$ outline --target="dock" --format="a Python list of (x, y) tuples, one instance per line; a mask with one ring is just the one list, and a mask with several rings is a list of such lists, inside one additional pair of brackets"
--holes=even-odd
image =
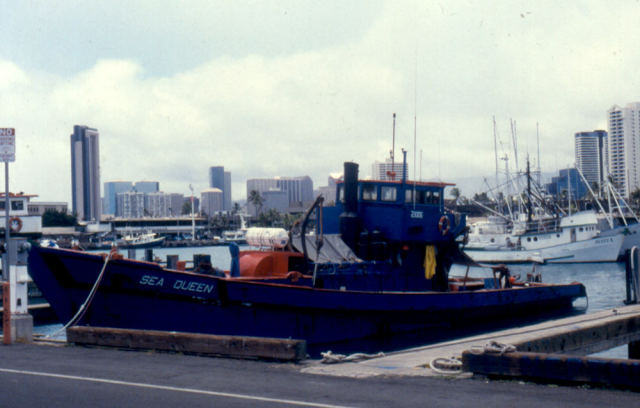
[[(640, 339), (640, 305), (631, 305), (589, 314), (585, 314), (539, 323), (534, 325), (515, 328), (389, 353), (382, 357), (341, 364), (315, 364), (302, 370), (306, 373), (358, 378), (378, 376), (469, 376), (473, 374), (527, 376), (522, 371), (514, 370), (510, 372), (497, 370), (485, 361), (479, 359), (471, 360), (469, 356), (484, 355), (485, 347), (492, 343), (514, 346), (517, 352), (560, 354), (567, 356), (581, 356), (606, 350), (626, 344), (636, 344)], [(468, 357), (464, 367), (458, 374), (445, 373), (431, 366), (436, 359), (446, 359), (459, 362), (462, 369), (463, 355)], [(640, 369), (640, 360), (623, 360), (615, 362), (621, 370), (634, 363)], [(567, 375), (566, 381), (589, 381), (581, 377), (571, 378)], [(539, 377), (539, 371), (531, 377)], [(636, 378), (636, 384), (640, 384), (640, 378)]]

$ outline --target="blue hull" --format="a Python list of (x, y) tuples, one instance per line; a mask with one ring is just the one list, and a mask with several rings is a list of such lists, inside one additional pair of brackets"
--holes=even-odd
[[(302, 339), (311, 344), (339, 341), (427, 328), (455, 322), (459, 324), (503, 317), (528, 317), (547, 311), (567, 311), (571, 309), (573, 300), (586, 295), (584, 286), (580, 284), (549, 285), (461, 292), (393, 292), (347, 291), (312, 288), (310, 279), (303, 278), (293, 282), (283, 278), (226, 278), (164, 269), (156, 264), (130, 260), (112, 260), (108, 263), (104, 277), (86, 313), (78, 324), (92, 326)], [(87, 297), (104, 264), (103, 258), (99, 255), (53, 248), (33, 247), (29, 256), (29, 273), (63, 323), (70, 320)]]

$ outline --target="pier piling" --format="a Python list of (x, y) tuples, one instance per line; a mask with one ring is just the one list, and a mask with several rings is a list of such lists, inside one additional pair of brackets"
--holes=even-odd
[(625, 261), (626, 283), (626, 304), (635, 304), (639, 303), (640, 285), (640, 252), (635, 246), (625, 252)]
[(169, 269), (173, 269), (173, 270), (177, 269), (177, 265), (179, 258), (179, 256), (177, 255), (167, 255), (166, 258), (167, 268)]

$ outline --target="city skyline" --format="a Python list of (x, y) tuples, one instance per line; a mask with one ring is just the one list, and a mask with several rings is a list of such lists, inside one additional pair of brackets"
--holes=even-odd
[[(206, 169), (213, 163), (233, 170), (233, 201), (245, 197), (244, 180), (263, 176), (308, 174), (317, 186), (323, 184), (328, 174), (340, 171), (345, 160), (365, 166), (387, 155), (392, 146), (392, 113), (396, 113), (395, 148), (407, 150), (410, 178), (422, 173), (423, 179), (457, 182), (473, 175), (491, 175), (494, 171), (493, 116), (497, 119), (498, 152), (514, 151), (509, 119), (515, 119), (520, 164), (528, 153), (536, 156), (538, 123), (542, 170), (550, 174), (573, 163), (574, 132), (584, 129), (604, 129), (607, 125), (606, 109), (614, 104), (639, 100), (634, 69), (640, 62), (640, 50), (635, 46), (640, 30), (634, 19), (640, 7), (636, 2), (609, 4), (593, 1), (576, 3), (526, 2), (463, 2), (433, 3), (416, 1), (326, 2), (208, 2), (197, 0), (188, 8), (169, 2), (115, 2), (103, 5), (62, 1), (55, 4), (7, 3), (2, 10), (7, 17), (0, 49), (0, 124), (16, 129), (16, 162), (12, 164), (11, 190), (33, 192), (47, 200), (71, 202), (69, 150), (65, 137), (75, 122), (97, 127), (101, 134), (101, 173), (105, 179), (158, 179), (166, 190), (189, 194), (189, 184), (200, 190), (207, 188)], [(468, 196), (483, 185), (476, 183), (461, 189)]]

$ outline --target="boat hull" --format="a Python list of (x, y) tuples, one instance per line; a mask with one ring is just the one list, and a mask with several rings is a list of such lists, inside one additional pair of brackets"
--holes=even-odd
[(509, 249), (499, 250), (465, 249), (465, 253), (477, 262), (504, 263), (542, 262), (551, 263), (582, 263), (615, 262), (618, 258), (623, 243), (624, 237), (621, 233), (616, 235), (604, 236), (583, 241), (580, 241), (532, 250)]
[[(312, 288), (304, 278), (294, 282), (284, 278), (247, 279), (227, 278), (163, 269), (158, 264), (129, 260), (111, 260), (107, 264), (103, 278), (90, 305), (78, 324), (91, 326), (176, 331), (231, 335), (303, 339), (311, 344), (324, 343), (422, 329), (431, 327), (504, 317), (531, 316), (544, 312), (570, 310), (574, 299), (585, 296), (585, 288), (580, 284), (554, 285), (534, 285), (510, 289), (493, 289), (463, 292), (377, 292), (336, 290)], [(69, 321), (86, 299), (104, 264), (102, 256), (60, 249), (33, 247), (29, 256), (30, 274), (62, 322)]]

